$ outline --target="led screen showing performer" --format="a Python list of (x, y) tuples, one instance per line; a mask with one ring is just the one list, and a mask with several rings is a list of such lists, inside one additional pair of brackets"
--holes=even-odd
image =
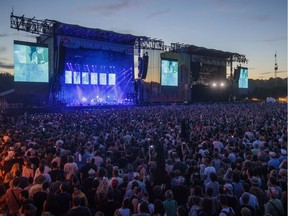
[(178, 61), (172, 60), (163, 60), (162, 58), (161, 63), (161, 85), (164, 86), (178, 86)]
[(41, 82), (48, 83), (49, 79), (48, 56), (48, 47), (41, 46), (37, 44), (27, 43), (18, 41), (14, 41), (14, 82)]
[(238, 84), (239, 88), (246, 88), (247, 90), (248, 86), (248, 69), (246, 68), (240, 68), (240, 72)]
[(65, 84), (72, 84), (72, 71), (65, 71)]

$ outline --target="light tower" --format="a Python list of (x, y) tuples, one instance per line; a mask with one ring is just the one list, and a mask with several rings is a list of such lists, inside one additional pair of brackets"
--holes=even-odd
[(275, 52), (275, 60), (274, 73), (274, 78), (278, 77), (277, 76), (278, 67), (277, 62), (277, 52)]

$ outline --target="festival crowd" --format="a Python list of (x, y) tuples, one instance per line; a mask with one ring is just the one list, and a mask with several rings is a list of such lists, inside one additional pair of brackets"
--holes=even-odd
[(2, 113), (0, 117), (0, 215), (51, 216), (132, 216), (223, 216), (228, 215), (251, 216), (265, 215), (280, 216), (287, 215), (287, 104), (271, 103), (240, 103), (218, 104), (194, 104), (190, 105), (107, 107), (46, 113), (27, 113), (16, 115), (9, 115)]

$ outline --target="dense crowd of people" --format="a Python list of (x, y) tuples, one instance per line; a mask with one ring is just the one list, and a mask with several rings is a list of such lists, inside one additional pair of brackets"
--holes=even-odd
[(0, 215), (67, 216), (95, 216), (149, 216), (211, 216), (239, 215), (243, 216), (256, 215), (287, 215), (287, 104), (269, 103), (231, 103), (229, 104), (198, 104), (188, 105), (112, 107), (48, 113), (27, 113), (19, 115), (11, 115), (1, 114), (0, 119)]

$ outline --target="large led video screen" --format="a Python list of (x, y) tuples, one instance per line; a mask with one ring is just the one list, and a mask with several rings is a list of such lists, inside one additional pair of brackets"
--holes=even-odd
[(107, 85), (107, 74), (105, 73), (100, 73), (99, 75), (100, 79), (98, 80), (100, 80), (99, 84), (102, 85)]
[(36, 43), (30, 43), (18, 41), (14, 41), (14, 82), (31, 82), (48, 83), (49, 79), (49, 71), (48, 64), (49, 66), (48, 57), (48, 47), (44, 45), (34, 44)]
[(108, 85), (115, 85), (116, 83), (116, 74), (109, 74), (108, 77)]
[(66, 69), (65, 74), (65, 84), (72, 84), (72, 71), (67, 71)]
[(161, 85), (164, 86), (178, 86), (178, 61), (175, 60), (163, 59), (161, 61)]
[(89, 84), (89, 73), (87, 72), (82, 72), (82, 84), (87, 85)]
[(73, 72), (73, 83), (76, 84), (80, 84), (81, 79), (80, 76), (80, 72)]
[(91, 84), (93, 85), (97, 85), (98, 83), (98, 74), (96, 73), (91, 73)]
[(248, 68), (240, 68), (240, 72), (239, 76), (238, 87), (240, 88), (247, 89), (248, 87)]

